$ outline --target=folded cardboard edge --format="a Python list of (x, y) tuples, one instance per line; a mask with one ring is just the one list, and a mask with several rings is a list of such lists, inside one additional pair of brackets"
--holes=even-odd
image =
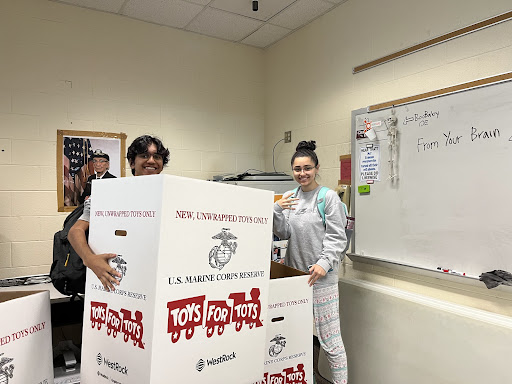
[(270, 279), (274, 279), (295, 276), (300, 276), (307, 275), (307, 273), (273, 261), (271, 261), (270, 278)]
[(44, 292), (48, 292), (50, 291), (40, 290), (35, 290), (31, 291), (0, 291), (0, 303), (6, 302), (12, 300), (17, 299), (28, 296), (34, 294)]

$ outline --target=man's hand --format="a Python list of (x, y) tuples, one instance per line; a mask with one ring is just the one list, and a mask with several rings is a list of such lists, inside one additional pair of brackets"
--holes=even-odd
[(121, 274), (110, 267), (107, 261), (117, 255), (111, 253), (95, 255), (92, 251), (87, 243), (86, 232), (89, 227), (89, 222), (81, 220), (78, 220), (69, 231), (68, 235), (68, 239), (73, 248), (81, 258), (85, 266), (91, 269), (96, 275), (106, 290), (111, 291), (115, 290), (115, 285), (119, 285), (119, 281), (115, 277), (121, 277)]
[(104, 287), (108, 291), (115, 291), (115, 286), (120, 284), (117, 278), (121, 278), (121, 274), (111, 267), (108, 263), (109, 259), (111, 259), (117, 256), (116, 254), (109, 253), (105, 254), (97, 254), (99, 255), (92, 254), (88, 256), (84, 259), (84, 265), (92, 270), (98, 278)]
[(320, 278), (325, 276), (326, 275), (326, 271), (319, 265), (317, 264), (313, 264), (309, 269), (310, 275), (310, 279), (309, 277), (308, 282), (309, 286), (313, 286), (316, 281)]

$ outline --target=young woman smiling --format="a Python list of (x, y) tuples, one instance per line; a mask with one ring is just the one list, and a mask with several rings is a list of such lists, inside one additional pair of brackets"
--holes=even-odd
[(318, 209), (318, 197), (321, 187), (316, 180), (319, 169), (318, 157), (315, 152), (316, 146), (315, 141), (302, 141), (296, 146), (296, 151), (291, 160), (293, 175), (299, 186), (296, 190), (285, 193), (283, 198), (277, 201), (274, 206), (274, 234), (282, 240), (289, 240), (284, 264), (310, 273), (308, 282), (313, 288), (313, 310), (318, 339), (327, 356), (335, 384), (348, 383), (347, 360), (344, 345), (341, 337), (339, 314), (338, 268), (347, 242), (345, 230), (347, 220), (341, 201), (336, 193), (329, 189), (325, 195), (325, 223)]

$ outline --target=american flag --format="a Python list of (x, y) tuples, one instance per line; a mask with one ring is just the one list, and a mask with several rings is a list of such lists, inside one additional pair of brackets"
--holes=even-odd
[(91, 173), (91, 164), (89, 164), (93, 154), (92, 148), (89, 140), (87, 139), (71, 137), (64, 137), (63, 151), (64, 173), (64, 206), (74, 206), (78, 205), (78, 198), (83, 192), (88, 177)]

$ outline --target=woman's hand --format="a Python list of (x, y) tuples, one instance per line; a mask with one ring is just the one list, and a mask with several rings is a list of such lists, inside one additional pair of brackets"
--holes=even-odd
[(294, 207), (299, 199), (300, 198), (292, 198), (290, 197), (294, 194), (293, 192), (289, 194), (277, 201), (278, 205), (283, 209), (288, 209), (293, 210), (296, 208)]
[(313, 286), (316, 281), (320, 278), (325, 276), (326, 275), (326, 271), (319, 265), (317, 264), (313, 264), (309, 269), (310, 277), (308, 281), (309, 286)]

